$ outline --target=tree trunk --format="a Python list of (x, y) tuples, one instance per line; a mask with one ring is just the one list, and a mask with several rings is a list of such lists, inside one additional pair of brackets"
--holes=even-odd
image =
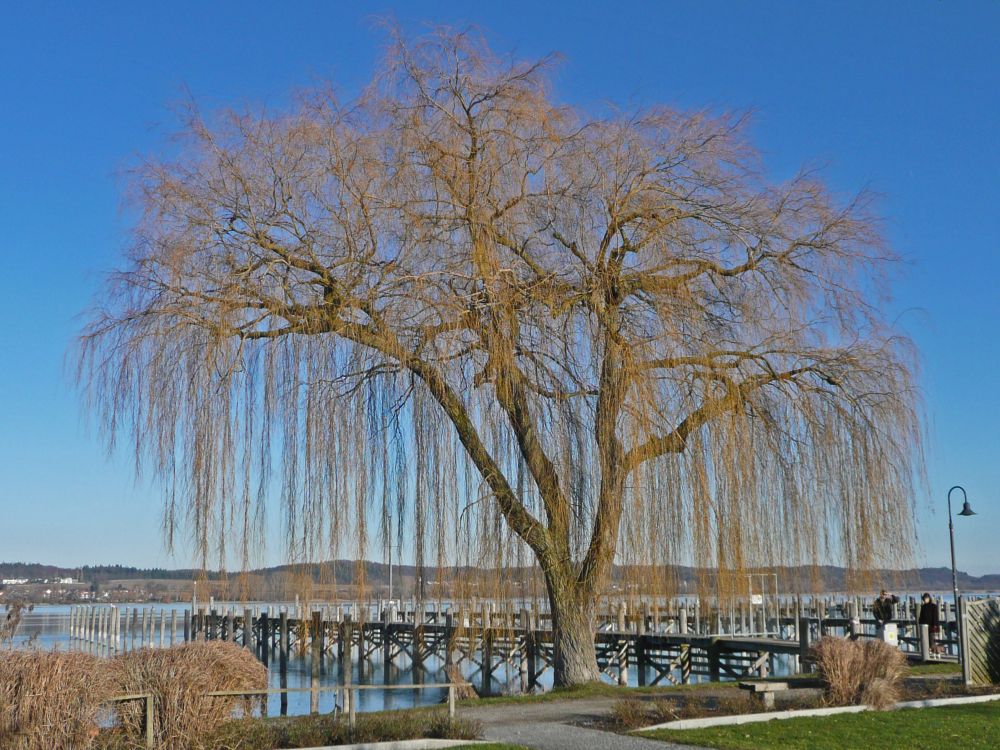
[(594, 615), (595, 603), (590, 597), (581, 594), (579, 586), (573, 577), (550, 573), (546, 577), (552, 616), (554, 647), (554, 687), (567, 687), (600, 681), (600, 673), (597, 663), (594, 639)]

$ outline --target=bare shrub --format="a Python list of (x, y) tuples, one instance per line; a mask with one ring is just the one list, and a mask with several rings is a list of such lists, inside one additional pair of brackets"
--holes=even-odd
[(717, 714), (726, 715), (738, 715), (757, 712), (759, 709), (759, 705), (752, 702), (749, 696), (736, 694), (731, 695), (727, 694), (718, 697), (715, 701), (715, 710)]
[[(235, 715), (249, 715), (261, 699), (250, 697), (209, 697), (206, 693), (216, 691), (255, 690), (267, 687), (267, 670), (245, 649), (228, 643), (216, 641), (186, 644), (168, 649), (145, 649), (124, 654), (112, 660), (112, 671), (119, 691), (126, 694), (148, 693), (153, 696), (153, 733), (155, 746), (161, 750), (187, 750), (194, 746), (210, 732)], [(117, 713), (118, 719), (130, 740), (144, 737), (144, 707), (141, 701), (120, 704)]]
[(7, 651), (0, 659), (0, 746), (6, 750), (84, 750), (91, 747), (98, 730), (98, 722), (102, 701), (111, 696), (113, 689), (108, 672), (98, 657), (82, 653), (49, 651)]
[(694, 709), (689, 708), (689, 702), (659, 698), (654, 700), (650, 708), (650, 718), (652, 724), (658, 724), (683, 718)]
[(649, 724), (646, 708), (642, 701), (634, 697), (628, 697), (619, 700), (612, 706), (610, 714), (611, 723), (618, 729), (623, 730), (635, 729)]
[(905, 672), (905, 658), (898, 649), (882, 641), (852, 641), (840, 638), (828, 637), (820, 640), (813, 649), (813, 656), (829, 702), (839, 705), (869, 705), (880, 710), (890, 707), (899, 699), (902, 678)]
[(206, 747), (215, 750), (274, 750), (278, 748), (309, 748), (369, 742), (395, 742), (419, 738), (473, 740), (481, 735), (482, 727), (478, 722), (461, 719), (450, 719), (445, 711), (419, 711), (379, 712), (358, 715), (354, 729), (343, 715), (323, 715), (261, 719), (243, 719), (227, 722), (216, 731), (207, 736), (199, 747)]

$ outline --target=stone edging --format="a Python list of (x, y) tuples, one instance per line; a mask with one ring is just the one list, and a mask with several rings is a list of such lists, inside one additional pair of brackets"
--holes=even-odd
[[(682, 730), (746, 724), (803, 717), (819, 717), (839, 714), (858, 713), (871, 710), (869, 706), (844, 706), (815, 709), (801, 709), (760, 713), (676, 720), (634, 730), (635, 733), (664, 729)], [(1000, 701), (1000, 693), (987, 695), (921, 700), (898, 703), (892, 710), (935, 707)]]
[(307, 750), (441, 750), (448, 748), (488, 743), (481, 740), (420, 739), (393, 741), (361, 743), (316, 747)]

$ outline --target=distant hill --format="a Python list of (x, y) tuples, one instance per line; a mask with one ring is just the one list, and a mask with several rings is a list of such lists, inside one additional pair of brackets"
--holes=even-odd
[[(88, 583), (102, 583), (113, 580), (220, 580), (233, 577), (233, 573), (187, 569), (142, 568), (118, 565), (93, 565), (71, 568), (36, 563), (2, 562), (0, 566), (0, 578), (50, 579), (57, 577), (73, 577)], [(252, 570), (251, 574), (263, 580), (283, 578), (290, 575), (301, 576), (319, 582), (355, 583), (362, 569), (367, 585), (385, 585), (388, 580), (388, 566), (380, 562), (337, 560), (303, 565), (282, 565)], [(774, 568), (779, 580), (778, 587), (781, 592), (843, 591), (848, 589), (849, 572), (844, 568), (833, 566), (810, 567), (809, 566)], [(939, 567), (877, 572), (871, 578), (874, 586), (880, 583), (897, 589), (946, 591), (951, 588), (950, 568)], [(1000, 591), (1000, 574), (990, 574), (976, 577), (959, 571), (959, 587), (965, 591)], [(666, 572), (680, 584), (702, 580), (712, 581), (715, 572), (677, 565)], [(393, 565), (393, 574), (399, 579), (414, 579), (418, 574), (417, 568), (411, 565)], [(447, 577), (461, 577), (475, 572), (464, 568), (447, 571)], [(626, 572), (625, 568), (615, 568), (615, 580), (623, 580)], [(428, 568), (424, 577), (435, 578), (434, 568)]]

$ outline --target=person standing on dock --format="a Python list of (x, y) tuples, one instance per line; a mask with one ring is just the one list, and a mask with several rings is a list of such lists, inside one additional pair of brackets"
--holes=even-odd
[(929, 593), (925, 592), (922, 596), (922, 601), (918, 616), (918, 625), (928, 625), (931, 648), (931, 652), (936, 654), (941, 653), (941, 647), (939, 643), (940, 626), (939, 611), (938, 605), (934, 601)]
[(873, 615), (877, 625), (881, 629), (886, 624), (891, 622), (894, 618), (894, 605), (899, 602), (899, 598), (883, 589), (873, 605)]

